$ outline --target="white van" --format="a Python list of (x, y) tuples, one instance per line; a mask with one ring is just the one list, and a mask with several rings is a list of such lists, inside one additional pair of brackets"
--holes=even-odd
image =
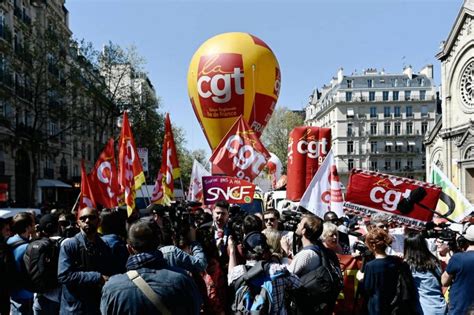
[[(136, 209), (140, 210), (141, 209), (145, 209), (150, 203), (150, 198), (151, 198), (154, 187), (154, 185), (142, 185), (140, 189), (136, 190), (136, 194), (135, 199)], [(178, 200), (184, 200), (185, 198), (184, 194), (182, 189), (176, 189), (175, 187), (174, 191), (175, 199)]]

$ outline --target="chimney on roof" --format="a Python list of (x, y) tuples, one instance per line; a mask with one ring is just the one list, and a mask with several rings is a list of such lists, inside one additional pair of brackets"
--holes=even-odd
[(414, 78), (413, 77), (413, 70), (411, 65), (410, 65), (406, 67), (405, 67), (403, 71), (403, 74), (407, 75), (409, 78), (410, 79)]
[(343, 77), (344, 77), (343, 73), (343, 69), (342, 67), (340, 68), (339, 69), (337, 73), (337, 81), (339, 84), (342, 83)]
[(433, 70), (433, 66), (434, 65), (430, 64), (421, 69), (420, 74), (425, 76), (431, 79), (434, 79)]

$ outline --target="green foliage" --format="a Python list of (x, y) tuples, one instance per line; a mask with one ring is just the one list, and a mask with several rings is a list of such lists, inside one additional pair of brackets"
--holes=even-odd
[(300, 113), (292, 111), (284, 107), (280, 107), (275, 110), (269, 122), (262, 135), (261, 139), (268, 151), (273, 153), (281, 160), (283, 167), (283, 173), (286, 173), (288, 143), (289, 135), (292, 129), (298, 126), (302, 126), (304, 123), (304, 116)]

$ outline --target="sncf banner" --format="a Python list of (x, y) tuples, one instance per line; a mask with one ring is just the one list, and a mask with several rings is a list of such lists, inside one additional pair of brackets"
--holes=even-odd
[(213, 204), (218, 201), (225, 200), (230, 203), (239, 204), (252, 203), (256, 186), (253, 184), (247, 181), (232, 177), (220, 176), (203, 176), (202, 178), (204, 194), (204, 203), (207, 205)]
[(287, 198), (293, 201), (299, 201), (307, 188), (316, 172), (331, 148), (331, 128), (309, 127), (297, 127), (291, 131), (289, 138), (287, 170), (288, 177), (287, 188)]
[[(346, 201), (344, 206), (347, 211), (369, 214), (375, 211), (380, 211), (392, 215), (392, 218), (401, 224), (417, 226), (422, 226), (427, 222), (431, 221), (434, 213), (424, 208), (435, 209), (441, 192), (441, 188), (435, 185), (411, 179), (357, 169), (353, 169), (350, 176), (346, 196)], [(426, 194), (416, 203), (412, 203), (410, 208), (402, 212), (396, 208), (402, 200), (411, 196), (410, 193), (416, 189), (420, 190), (420, 186)]]

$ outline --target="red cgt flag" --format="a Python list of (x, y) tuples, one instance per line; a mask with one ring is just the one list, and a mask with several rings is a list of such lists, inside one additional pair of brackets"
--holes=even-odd
[(162, 151), (162, 163), (155, 182), (155, 186), (152, 198), (152, 203), (167, 203), (174, 197), (174, 180), (180, 177), (180, 171), (177, 153), (169, 115), (167, 112), (165, 120), (165, 132)]
[(90, 176), (91, 181), (90, 183), (95, 200), (100, 204), (107, 208), (112, 208), (118, 206), (118, 202), (120, 191), (118, 183), (118, 175), (115, 161), (114, 144), (114, 139), (110, 138), (105, 148), (100, 155)]
[(96, 203), (93, 196), (89, 182), (89, 178), (85, 169), (84, 160), (81, 160), (81, 191), (79, 203), (79, 209), (82, 209), (86, 207), (95, 208), (96, 208)]
[(252, 181), (261, 171), (265, 166), (270, 157), (269, 153), (263, 145), (257, 135), (248, 125), (241, 115), (221, 141), (213, 153), (210, 160), (213, 164), (213, 173), (223, 173), (228, 176), (235, 177), (249, 181)]
[(124, 112), (119, 147), (119, 177), (118, 179), (121, 191), (124, 195), (125, 203), (127, 206), (128, 215), (130, 216), (134, 210), (135, 206), (135, 190), (140, 188), (145, 181), (145, 177), (138, 154), (128, 118), (127, 112)]

